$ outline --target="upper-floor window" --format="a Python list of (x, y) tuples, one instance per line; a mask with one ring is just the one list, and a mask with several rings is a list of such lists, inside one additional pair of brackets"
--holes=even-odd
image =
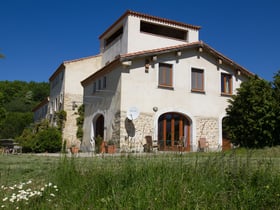
[(123, 34), (123, 27), (120, 28), (110, 36), (106, 39), (105, 40), (105, 48), (107, 46), (111, 43), (117, 38), (121, 35)]
[(193, 91), (200, 92), (204, 92), (204, 70), (195, 68), (192, 68), (191, 73), (191, 90)]
[(105, 75), (103, 78), (103, 89), (106, 89), (107, 85), (107, 79)]
[(171, 87), (173, 86), (172, 81), (173, 74), (172, 71), (173, 71), (172, 68), (172, 64), (160, 63), (159, 64), (159, 86), (167, 87)]
[(185, 30), (174, 28), (162, 25), (157, 24), (144, 21), (141, 21), (140, 24), (140, 31), (153, 34), (167, 37), (172, 38), (178, 39), (186, 41), (187, 39), (187, 31)]
[(98, 81), (98, 90), (101, 90), (102, 86), (102, 80), (100, 78)]
[(94, 80), (93, 87), (93, 92), (94, 94), (97, 90), (96, 80), (95, 82)]
[(221, 92), (222, 94), (231, 95), (232, 93), (232, 75), (223, 73), (221, 73)]
[(106, 89), (107, 87), (107, 79), (105, 75), (104, 77), (94, 81), (93, 84), (93, 94), (97, 92), (97, 91), (101, 91), (102, 89)]

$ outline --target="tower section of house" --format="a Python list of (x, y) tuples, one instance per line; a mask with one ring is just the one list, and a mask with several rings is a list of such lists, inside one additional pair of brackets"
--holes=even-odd
[[(145, 137), (150, 137), (157, 142), (159, 150), (167, 151), (172, 150), (197, 151), (199, 139), (206, 139), (210, 150), (220, 150), (223, 144), (222, 122), (226, 114), (225, 110), (228, 105), (228, 100), (234, 94), (241, 83), (254, 75), (252, 73), (203, 42), (198, 40), (198, 27), (148, 15), (128, 11), (106, 31), (100, 36), (102, 57), (102, 68), (81, 82), (84, 89), (85, 116), (83, 145), (86, 150), (94, 150), (94, 138), (100, 135), (105, 141), (114, 140), (118, 145), (120, 151), (143, 151), (143, 146), (146, 142)], [(129, 115), (131, 111), (135, 112), (135, 118)]]
[(66, 119), (65, 124), (63, 130), (63, 138), (66, 142), (68, 147), (72, 144), (79, 144), (79, 141), (76, 136), (77, 128), (76, 122), (77, 114), (77, 109), (83, 102), (83, 89), (80, 82), (86, 78), (94, 72), (100, 69), (101, 65), (101, 55), (96, 55), (98, 56), (94, 56), (63, 62), (49, 79), (50, 86), (49, 107), (49, 119), (52, 124), (56, 126), (56, 117), (55, 113), (64, 110), (66, 113)]
[(103, 66), (114, 60), (116, 56), (133, 52), (153, 49), (194, 42), (199, 40), (199, 31), (200, 27), (192, 25), (157, 17), (131, 11), (127, 11), (112, 25), (99, 37), (100, 43), (100, 52), (102, 55), (102, 64)]

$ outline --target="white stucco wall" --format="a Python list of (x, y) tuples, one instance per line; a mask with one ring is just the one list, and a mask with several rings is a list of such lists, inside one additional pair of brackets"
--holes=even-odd
[[(120, 54), (124, 54), (138, 51), (147, 50), (165, 47), (187, 43), (199, 41), (199, 31), (193, 29), (180, 26), (177, 26), (165, 23), (160, 23), (160, 24), (180, 29), (187, 30), (188, 32), (188, 36), (186, 41), (151, 34), (147, 33), (140, 32), (140, 21), (145, 19), (139, 17), (133, 16), (128, 16), (127, 18), (120, 22), (111, 29), (112, 33), (108, 32), (108, 34), (100, 40), (101, 52), (103, 55), (102, 64), (104, 67), (106, 63), (114, 60), (116, 56)], [(123, 26), (123, 34), (108, 46), (104, 48), (104, 40), (110, 36), (110, 35), (120, 27)], [(159, 24), (158, 22), (149, 20), (145, 20), (147, 21)]]
[[(66, 61), (58, 72), (58, 74), (52, 79), (51, 83), (55, 83), (57, 85), (51, 85), (50, 94), (50, 103), (54, 105), (50, 107), (50, 112), (53, 114), (58, 111), (63, 110), (67, 112), (67, 117), (63, 131), (63, 140), (66, 140), (67, 142), (66, 146), (69, 147), (73, 144), (80, 144), (76, 137), (77, 126), (76, 125), (76, 118), (79, 116), (75, 113), (77, 112), (77, 107), (73, 110), (73, 102), (75, 102), (77, 106), (81, 105), (83, 102), (83, 88), (80, 82), (101, 68), (101, 57), (99, 54), (98, 56), (94, 56), (71, 61)], [(57, 103), (57, 105), (54, 104)]]
[[(221, 120), (225, 115), (225, 109), (228, 105), (227, 101), (230, 97), (221, 96), (221, 73), (225, 72), (232, 75), (233, 89), (239, 88), (241, 82), (245, 79), (242, 75), (236, 77), (234, 69), (230, 66), (221, 64), (218, 69), (216, 59), (205, 53), (201, 53), (198, 57), (195, 51), (183, 52), (181, 57), (174, 60), (174, 54), (159, 55), (157, 61), (150, 66), (149, 73), (145, 72), (144, 63), (144, 59), (133, 60), (132, 65), (128, 74), (122, 74), (122, 84), (121, 111), (125, 112), (130, 107), (134, 106), (138, 107), (140, 113), (148, 114), (149, 113), (153, 115), (154, 127), (154, 132), (153, 137), (157, 140), (157, 120), (160, 115), (167, 112), (178, 112), (188, 116), (191, 121), (191, 141), (193, 148), (197, 147), (198, 138), (208, 134), (207, 138), (210, 142), (210, 146), (214, 148), (221, 144), (222, 140)], [(158, 87), (158, 66), (160, 62), (165, 63), (169, 63), (173, 65), (173, 90), (161, 88)], [(191, 91), (191, 71), (192, 67), (204, 70), (204, 86), (205, 93), (197, 93)], [(208, 130), (202, 131), (202, 125), (207, 125)], [(153, 107), (157, 107), (158, 111), (154, 114)]]
[[(160, 48), (171, 46), (198, 41), (199, 41), (199, 32), (195, 30), (189, 28), (176, 26), (168, 24), (164, 23), (166, 24), (161, 23), (161, 24), (172, 27), (180, 29), (183, 29), (188, 31), (188, 37), (186, 41), (160, 36), (142, 32), (140, 32), (140, 21), (145, 19), (133, 16), (129, 16), (128, 19), (128, 46), (127, 53), (132, 52), (146, 50)], [(157, 23), (157, 22), (149, 20), (146, 21), (150, 22)]]
[(84, 128), (84, 133), (82, 145), (82, 149), (85, 151), (90, 151), (92, 148), (90, 141), (93, 141), (96, 136), (94, 132), (94, 122), (95, 118), (99, 115), (103, 115), (104, 119), (104, 140), (108, 141), (108, 140), (112, 139), (119, 142), (119, 126), (120, 104), (120, 98), (121, 100), (120, 91), (121, 82), (120, 78), (121, 72), (121, 66), (113, 71), (109, 72), (102, 76), (106, 76), (107, 85), (105, 89), (93, 93), (93, 83), (97, 80), (92, 80), (89, 84), (85, 85), (84, 90), (84, 101), (85, 109)]
[(95, 56), (83, 59), (77, 61), (69, 62), (66, 63), (65, 80), (65, 93), (78, 94), (83, 94), (83, 88), (80, 82), (101, 68), (101, 56), (99, 55), (100, 56)]

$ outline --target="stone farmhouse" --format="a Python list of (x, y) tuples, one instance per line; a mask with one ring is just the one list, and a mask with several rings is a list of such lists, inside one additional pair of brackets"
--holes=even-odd
[(82, 148), (90, 150), (94, 145), (94, 138), (99, 135), (106, 141), (113, 140), (118, 146), (120, 152), (130, 151), (141, 152), (146, 142), (145, 137), (151, 137), (159, 150), (166, 151), (172, 150), (197, 151), (200, 138), (206, 140), (210, 150), (220, 150), (223, 145), (222, 121), (226, 114), (225, 110), (228, 105), (228, 100), (244, 80), (253, 75), (252, 73), (203, 42), (198, 40), (200, 27), (162, 18), (139, 13), (131, 11), (127, 11), (100, 36), (100, 53), (102, 57), (102, 68), (81, 82), (84, 89), (85, 119), (84, 124), (84, 135)]
[[(242, 82), (255, 75), (205, 43), (199, 40), (199, 31), (201, 27), (132, 11), (127, 11), (99, 37), (100, 45), (100, 55), (63, 62), (49, 79), (51, 89), (48, 101), (48, 110), (45, 116), (54, 124), (54, 113), (64, 109), (67, 113), (67, 118), (63, 133), (63, 139), (67, 140), (67, 146), (77, 142), (76, 131), (77, 106), (85, 104), (84, 134), (80, 147), (81, 151), (93, 151), (95, 147), (95, 137), (100, 136), (106, 141), (113, 141), (117, 146), (119, 152), (142, 152), (148, 136), (153, 140), (153, 145), (162, 151), (197, 151), (200, 139), (205, 139), (210, 150), (221, 150), (225, 143), (222, 128), (223, 119), (226, 115), (227, 101), (235, 92)], [(40, 104), (33, 112), (40, 113)], [(46, 101), (41, 108), (45, 109)]]
[(55, 113), (63, 110), (67, 113), (65, 124), (63, 131), (63, 140), (67, 140), (67, 147), (69, 147), (73, 144), (80, 144), (80, 142), (76, 136), (77, 128), (76, 123), (77, 113), (77, 109), (83, 102), (83, 89), (80, 83), (80, 81), (84, 79), (94, 72), (95, 69), (101, 68), (101, 56), (99, 55), (68, 61), (63, 62), (54, 72), (49, 79), (50, 87), (50, 96), (43, 101), (36, 107), (33, 109), (34, 115), (34, 121), (37, 122), (43, 119), (48, 119), (52, 125), (56, 125)]

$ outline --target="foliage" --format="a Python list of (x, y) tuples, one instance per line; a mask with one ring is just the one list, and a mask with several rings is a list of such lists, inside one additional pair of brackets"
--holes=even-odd
[(6, 110), (10, 112), (30, 112), (34, 106), (35, 107), (38, 104), (45, 98), (49, 95), (49, 84), (45, 82), (37, 83), (36, 83), (32, 81), (28, 83), (23, 81), (0, 81), (0, 91), (3, 95), (3, 105)]
[(63, 127), (64, 129), (65, 122), (67, 118), (67, 112), (63, 110), (59, 110), (61, 111), (55, 112), (55, 117), (57, 125), (58, 131), (59, 129), (62, 133)]
[(1, 208), (16, 208), (13, 206), (17, 205), (16, 209), (24, 209), (26, 204), (27, 204), (31, 203), (35, 201), (36, 202), (39, 200), (46, 200), (51, 201), (56, 195), (59, 190), (56, 185), (52, 184), (53, 183), (41, 184), (33, 184), (32, 180), (30, 180), (26, 182), (20, 182), (19, 184), (15, 184), (11, 186), (6, 186), (2, 185), (1, 188), (2, 191), (5, 192), (6, 197), (2, 199), (2, 203)]
[(76, 122), (77, 128), (76, 137), (82, 141), (83, 137), (83, 129), (84, 117), (84, 113), (85, 109), (84, 105), (80, 105), (82, 106), (79, 106), (78, 111), (78, 115), (80, 115), (76, 118)]
[(278, 145), (280, 145), (280, 69), (274, 76), (274, 80), (272, 84), (273, 88), (274, 98), (277, 103), (275, 103), (275, 109), (276, 123), (277, 121), (276, 125), (274, 137)]
[(23, 148), (23, 152), (33, 152), (37, 153), (42, 152), (48, 152), (52, 153), (61, 151), (62, 147), (62, 135), (60, 131), (56, 128), (54, 127), (50, 127), (48, 122), (49, 121), (45, 120), (40, 122), (25, 129), (20, 137), (16, 138), (16, 140)]
[(21, 135), (22, 131), (27, 127), (33, 122), (33, 113), (29, 112), (23, 112), (25, 113), (17, 112), (7, 112), (6, 115), (5, 119), (2, 124), (2, 126), (0, 123), (0, 130), (1, 130), (0, 134), (0, 138), (14, 138)]
[(14, 138), (20, 136), (24, 128), (28, 127), (33, 120), (32, 117), (32, 109), (38, 104), (45, 98), (49, 95), (49, 84), (45, 82), (37, 83), (32, 81), (28, 83), (23, 81), (0, 81), (0, 138)]
[(36, 135), (34, 139), (34, 143), (32, 147), (32, 151), (37, 153), (46, 152), (54, 153), (56, 152), (60, 152), (62, 147), (62, 138), (61, 134), (59, 130), (53, 127), (50, 127), (50, 128), (43, 130), (39, 131)]
[[(19, 156), (3, 156), (0, 160), (0, 170), (1, 174), (0, 185), (7, 186), (7, 183), (18, 183), (32, 178), (32, 183), (55, 183), (59, 191), (51, 200), (53, 208), (58, 209), (279, 209), (280, 203), (280, 195), (279, 190), (280, 184), (279, 169), (280, 147), (263, 150), (243, 150), (241, 154), (235, 151), (228, 153), (202, 153), (172, 154), (140, 155), (106, 156), (101, 159), (99, 155), (88, 158), (73, 157), (64, 156), (56, 157), (23, 155)], [(50, 202), (43, 197), (37, 200), (26, 202), (24, 209), (50, 209)], [(0, 191), (0, 200), (8, 195), (4, 191)], [(16, 209), (16, 203), (9, 208)]]
[(112, 139), (111, 139), (107, 141), (107, 145), (116, 145), (116, 141)]
[(231, 140), (235, 144), (239, 144), (240, 146), (252, 148), (262, 148), (266, 146), (272, 146), (276, 144), (274, 137), (274, 133), (276, 128), (276, 119), (275, 100), (271, 86), (267, 81), (254, 77), (247, 81), (242, 83), (240, 87), (237, 91), (237, 95), (234, 95), (230, 101), (229, 99), (229, 104), (230, 104), (226, 110), (227, 112), (227, 116), (224, 122), (226, 130)]
[(96, 138), (95, 136), (95, 151), (96, 153), (100, 153), (102, 148), (101, 147), (102, 144), (104, 140), (103, 139), (99, 134)]

